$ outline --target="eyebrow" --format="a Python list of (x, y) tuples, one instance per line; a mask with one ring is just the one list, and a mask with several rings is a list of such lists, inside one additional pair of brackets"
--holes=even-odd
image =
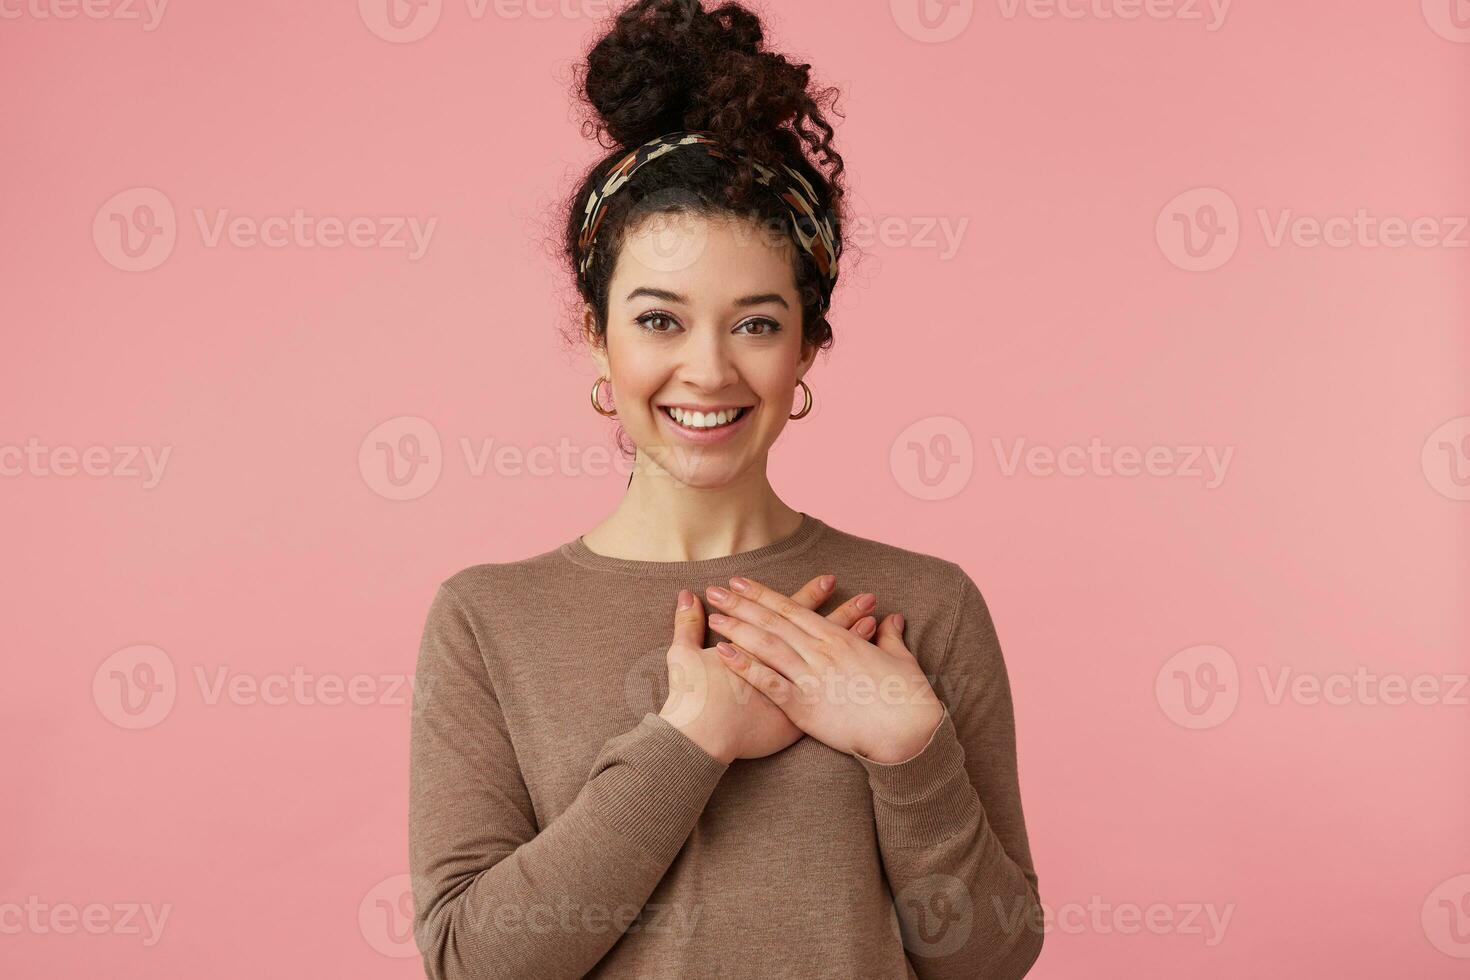
[[(638, 287), (629, 293), (625, 300), (630, 301), (640, 296), (646, 296), (674, 303), (689, 304), (689, 298), (677, 293), (652, 287)], [(766, 303), (777, 303), (789, 310), (789, 305), (783, 297), (775, 293), (761, 293), (738, 298), (733, 302), (737, 306), (744, 307), (760, 305)]]

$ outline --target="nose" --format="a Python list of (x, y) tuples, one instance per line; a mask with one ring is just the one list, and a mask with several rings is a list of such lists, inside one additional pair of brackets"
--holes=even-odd
[(708, 392), (717, 392), (730, 387), (738, 382), (738, 373), (725, 345), (725, 339), (718, 328), (697, 329), (691, 330), (687, 340), (681, 347), (681, 358), (677, 373), (678, 378), (690, 386)]

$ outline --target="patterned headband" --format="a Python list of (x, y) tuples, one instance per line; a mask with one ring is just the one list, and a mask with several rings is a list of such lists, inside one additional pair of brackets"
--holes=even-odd
[[(779, 178), (775, 171), (751, 160), (758, 181), (776, 194), (789, 211), (793, 238), (812, 258), (820, 274), (821, 312), (826, 312), (837, 277), (841, 247), (831, 216), (820, 209), (813, 187), (798, 171), (783, 163), (782, 168), (787, 176)], [(578, 245), (579, 253), (578, 274), (586, 287), (595, 243), (609, 197), (624, 186), (640, 167), (682, 146), (701, 146), (710, 156), (732, 160), (711, 134), (697, 131), (681, 131), (657, 137), (630, 152), (613, 167), (600, 188), (594, 188), (587, 200)]]

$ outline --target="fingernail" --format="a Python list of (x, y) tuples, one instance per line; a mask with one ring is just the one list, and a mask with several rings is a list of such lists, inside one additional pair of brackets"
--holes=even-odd
[(691, 593), (686, 589), (681, 589), (678, 595), (677, 604), (678, 610), (686, 610), (691, 607), (693, 598)]
[(729, 619), (717, 613), (712, 613), (708, 618), (709, 625), (717, 627), (725, 625), (729, 622)]
[(726, 602), (729, 598), (729, 593), (717, 586), (711, 586), (707, 588), (707, 595), (714, 601), (718, 603)]
[(869, 636), (875, 631), (876, 623), (866, 618), (861, 625), (861, 633), (865, 636)]
[(872, 594), (865, 594), (856, 599), (856, 607), (861, 611), (867, 611), (873, 608), (876, 604), (876, 596)]
[(904, 617), (900, 614), (895, 614), (893, 621), (896, 629), (901, 632), (903, 630), (905, 623)]
[(835, 583), (835, 576), (831, 575), (824, 575), (819, 580), (819, 586), (822, 590), (827, 591), (832, 589)]
[(721, 655), (727, 659), (734, 660), (738, 655), (738, 651), (728, 644), (722, 641), (716, 644), (717, 649)]
[(730, 578), (730, 583), (733, 589), (739, 592), (746, 592), (749, 584), (747, 580), (742, 577), (737, 576)]

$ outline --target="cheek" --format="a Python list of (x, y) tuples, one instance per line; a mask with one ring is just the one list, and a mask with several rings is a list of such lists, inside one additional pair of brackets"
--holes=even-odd
[(616, 389), (625, 401), (645, 401), (663, 385), (666, 371), (657, 358), (645, 356), (635, 349), (625, 349), (609, 361), (611, 375), (616, 379)]
[(748, 384), (759, 399), (766, 403), (778, 402), (789, 395), (795, 384), (795, 373), (791, 366), (784, 361), (767, 364), (752, 365), (750, 370), (745, 376)]

